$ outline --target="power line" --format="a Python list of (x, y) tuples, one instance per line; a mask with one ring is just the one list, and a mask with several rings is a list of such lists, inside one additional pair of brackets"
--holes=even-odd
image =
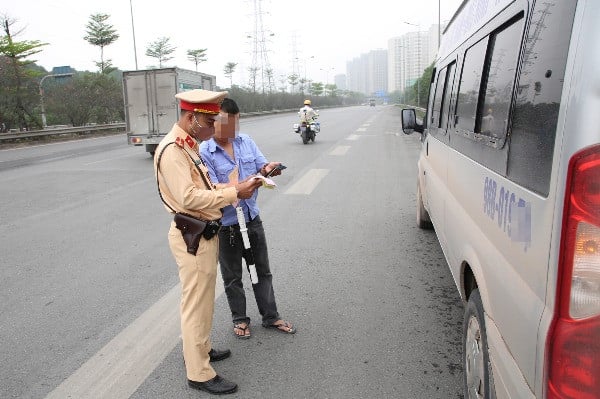
[[(254, 28), (253, 33), (247, 37), (252, 39), (252, 61), (250, 69), (251, 77), (251, 85), (255, 90), (259, 82), (263, 93), (267, 90), (272, 92), (275, 87), (273, 73), (268, 57), (268, 53), (267, 44), (268, 38), (275, 35), (264, 28), (263, 17), (264, 13), (262, 7), (262, 0), (252, 0), (253, 4), (254, 20)], [(256, 81), (260, 76), (260, 82)]]

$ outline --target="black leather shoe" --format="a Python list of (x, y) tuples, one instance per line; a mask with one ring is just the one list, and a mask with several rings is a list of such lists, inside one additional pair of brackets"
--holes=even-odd
[(237, 384), (226, 380), (218, 375), (217, 374), (214, 378), (205, 382), (199, 382), (193, 381), (188, 379), (188, 385), (193, 388), (208, 392), (212, 394), (228, 394), (233, 393), (237, 391)]
[(219, 350), (211, 349), (209, 352), (210, 362), (214, 362), (226, 359), (226, 358), (230, 357), (231, 353), (231, 351), (227, 349), (225, 350)]

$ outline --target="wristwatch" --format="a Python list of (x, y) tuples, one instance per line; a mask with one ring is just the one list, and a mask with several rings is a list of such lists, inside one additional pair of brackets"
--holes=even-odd
[(261, 167), (261, 168), (259, 172), (263, 177), (266, 177), (267, 172), (266, 170), (266, 166), (269, 164), (267, 163), (265, 164)]

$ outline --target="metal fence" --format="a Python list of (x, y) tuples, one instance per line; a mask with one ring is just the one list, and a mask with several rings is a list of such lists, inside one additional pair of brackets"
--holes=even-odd
[(125, 132), (126, 123), (114, 123), (112, 124), (92, 125), (77, 127), (48, 128), (43, 130), (10, 132), (6, 133), (0, 133), (0, 144), (23, 141), (28, 141), (47, 138), (53, 138), (61, 136), (88, 135), (88, 134), (106, 132)]

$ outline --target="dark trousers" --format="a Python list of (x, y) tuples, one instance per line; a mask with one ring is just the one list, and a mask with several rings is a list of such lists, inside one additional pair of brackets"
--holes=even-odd
[(243, 239), (238, 225), (222, 227), (219, 233), (219, 262), (225, 290), (234, 323), (243, 322), (250, 323), (250, 319), (246, 313), (246, 299), (242, 279), (243, 271), (242, 258), (246, 259), (246, 265), (254, 260), (258, 277), (258, 283), (252, 285), (257, 306), (262, 318), (262, 325), (272, 324), (279, 319), (272, 282), (272, 275), (270, 271), (267, 246), (265, 234), (261, 219), (258, 215), (254, 220), (246, 223), (251, 249), (244, 249)]

